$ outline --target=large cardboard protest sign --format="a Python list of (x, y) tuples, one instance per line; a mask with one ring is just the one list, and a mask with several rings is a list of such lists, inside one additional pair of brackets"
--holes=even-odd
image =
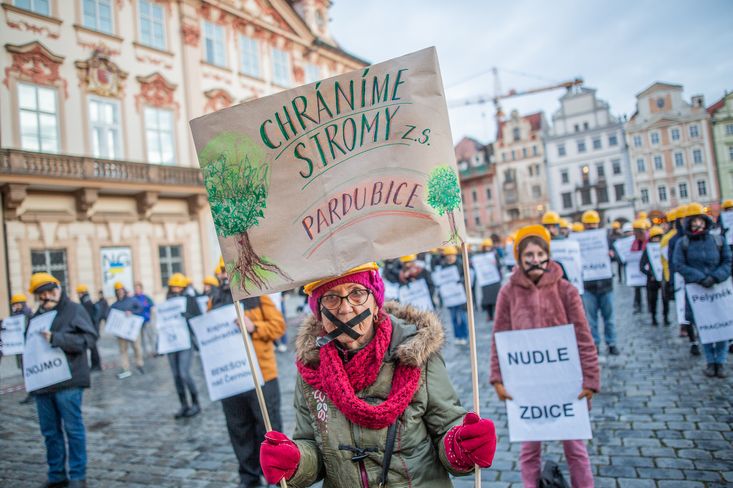
[(640, 266), (641, 259), (644, 251), (632, 251), (627, 254), (625, 264), (625, 284), (630, 287), (636, 287), (645, 286), (647, 281), (646, 275), (641, 271)]
[(584, 294), (584, 289), (582, 271), (583, 271), (580, 247), (579, 243), (574, 240), (567, 239), (563, 240), (555, 240), (551, 242), (551, 255), (552, 259), (562, 264), (568, 279), (577, 289), (580, 294)]
[(582, 389), (582, 371), (573, 325), (564, 325), (544, 328), (496, 333), (495, 338), (503, 382), (507, 392), (513, 399), (506, 402), (510, 442), (585, 439), (592, 438), (587, 401), (577, 398)]
[(434, 310), (433, 304), (428, 285), (425, 279), (418, 279), (399, 287), (399, 301), (404, 304), (412, 306), (421, 310), (430, 311)]
[(462, 281), (460, 275), (457, 265), (449, 265), (447, 266), (443, 266), (438, 268), (433, 272), (431, 276), (433, 283), (437, 286), (441, 286), (446, 283), (456, 283)]
[(593, 281), (612, 278), (613, 274), (611, 267), (607, 237), (605, 229), (593, 229), (582, 232), (569, 234), (569, 238), (578, 242), (580, 246), (584, 281)]
[(207, 312), (208, 310), (208, 306), (210, 297), (207, 295), (202, 295), (195, 297), (196, 302), (199, 309), (202, 314)]
[(167, 301), (156, 306), (157, 312), (157, 322), (156, 324), (158, 335), (157, 353), (161, 355), (189, 349), (191, 348), (191, 340), (187, 322), (183, 315), (186, 310), (187, 298), (181, 296), (168, 299)]
[(733, 246), (733, 210), (729, 210), (720, 213), (720, 219), (723, 229), (725, 229), (725, 237), (727, 244)]
[(0, 351), (3, 356), (18, 355), (23, 354), (24, 344), (24, 334), (26, 317), (22, 314), (6, 317), (2, 322), (2, 330), (0, 330)]
[(678, 324), (685, 324), (689, 323), (686, 317), (685, 305), (686, 301), (686, 291), (684, 279), (681, 274), (675, 273), (673, 277), (674, 289), (675, 310), (677, 317)]
[[(190, 319), (190, 323), (198, 342), (205, 376), (210, 398), (214, 401), (254, 389), (254, 379), (252, 371), (256, 371), (259, 378), (259, 383), (263, 385), (262, 375), (258, 364), (254, 364), (252, 369), (248, 364), (244, 341), (238, 324), (235, 305), (228, 305), (213, 310), (205, 314)], [(257, 362), (256, 356), (253, 355), (253, 362)]]
[(52, 311), (37, 316), (31, 319), (26, 336), (23, 358), (23, 371), (26, 392), (30, 392), (69, 380), (72, 376), (66, 355), (60, 348), (51, 346), (41, 332), (50, 330), (53, 320), (58, 312)]
[(102, 287), (105, 296), (114, 296), (114, 284), (118, 282), (122, 283), (127, 290), (133, 290), (132, 251), (130, 247), (107, 247), (100, 250), (101, 257)]
[(231, 107), (190, 121), (191, 127), (216, 229), (235, 299), (294, 288), (320, 277), (335, 276), (352, 267), (372, 260), (392, 258), (462, 240), (465, 235), (460, 189), (444, 93), (435, 48), (429, 48), (396, 59)]
[(140, 333), (144, 320), (143, 316), (133, 315), (127, 316), (126, 313), (117, 309), (111, 309), (105, 324), (105, 332), (115, 336), (132, 342), (136, 341)]
[(729, 277), (728, 279), (709, 288), (704, 287), (698, 284), (690, 283), (686, 285), (686, 291), (695, 320), (695, 324), (699, 333), (701, 343), (705, 344), (715, 342), (733, 339), (733, 281)]
[(501, 276), (499, 272), (497, 259), (495, 252), (490, 252), (488, 253), (482, 253), (474, 255), (472, 259), (473, 268), (475, 268), (477, 285), (481, 287), (501, 282)]
[(633, 243), (635, 240), (635, 236), (631, 235), (617, 239), (614, 243), (613, 246), (619, 259), (625, 264), (627, 262), (628, 256), (632, 251), (631, 250)]
[(646, 251), (649, 262), (655, 279), (659, 282), (663, 281), (663, 267), (661, 257), (662, 259), (662, 250), (659, 242), (649, 242), (646, 247)]

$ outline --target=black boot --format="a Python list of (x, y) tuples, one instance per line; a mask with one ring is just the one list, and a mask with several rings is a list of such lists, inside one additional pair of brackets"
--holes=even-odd
[(725, 372), (725, 365), (723, 364), (716, 364), (716, 376), (719, 378), (725, 378), (729, 375)]
[(670, 326), (670, 322), (668, 317), (666, 315), (663, 320), (664, 325), (666, 326)]
[(693, 343), (690, 348), (690, 354), (694, 356), (700, 356), (700, 349), (698, 344), (697, 343)]
[(708, 364), (705, 370), (704, 371), (705, 376), (710, 377), (715, 377), (717, 373), (717, 365), (713, 364)]
[(191, 394), (192, 400), (192, 405), (184, 415), (186, 417), (192, 417), (200, 413), (201, 409), (198, 400), (197, 394)]
[(658, 326), (659, 324), (657, 320), (656, 316), (653, 316), (651, 325), (654, 326)]
[(187, 414), (190, 410), (187, 399), (185, 393), (179, 395), (179, 399), (181, 406), (178, 412), (174, 414), (174, 418), (178, 419), (187, 416)]

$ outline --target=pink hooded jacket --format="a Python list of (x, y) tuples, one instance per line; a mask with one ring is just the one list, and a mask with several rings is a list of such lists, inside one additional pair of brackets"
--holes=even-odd
[(568, 324), (574, 325), (583, 376), (583, 387), (598, 392), (600, 388), (600, 372), (597, 353), (578, 291), (571, 283), (563, 279), (562, 269), (555, 261), (549, 261), (547, 270), (537, 284), (533, 283), (519, 268), (515, 268), (508, 283), (500, 290), (492, 335), (491, 354), (491, 371), (490, 380), (491, 384), (503, 382), (493, 334), (504, 331), (533, 329)]

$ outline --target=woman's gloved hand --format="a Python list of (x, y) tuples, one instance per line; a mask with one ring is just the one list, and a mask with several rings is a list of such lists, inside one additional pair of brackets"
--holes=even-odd
[(496, 449), (497, 439), (494, 424), (490, 419), (482, 419), (476, 414), (471, 412), (464, 417), (463, 424), (452, 428), (445, 436), (444, 443), (448, 459), (451, 465), (460, 471), (468, 471), (475, 465), (486, 468), (491, 466)]
[(708, 274), (700, 283), (701, 285), (706, 288), (710, 288), (716, 284), (715, 278), (713, 276), (709, 275)]
[(277, 431), (270, 431), (265, 434), (265, 440), (262, 442), (260, 450), (260, 463), (264, 476), (268, 483), (273, 484), (279, 483), (283, 478), (287, 479), (291, 478), (297, 469), (300, 459), (300, 452), (296, 444), (284, 434)]

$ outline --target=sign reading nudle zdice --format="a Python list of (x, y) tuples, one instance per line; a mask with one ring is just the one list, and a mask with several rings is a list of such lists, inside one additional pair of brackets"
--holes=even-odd
[(534, 329), (500, 332), (495, 334), (496, 347), (504, 386), (507, 392), (513, 399), (506, 402), (510, 442), (557, 440), (588, 439), (592, 437), (587, 400), (577, 398), (582, 389), (582, 371), (573, 324)]
[(235, 299), (290, 289), (324, 276), (337, 275), (349, 268), (371, 260), (401, 256), (450, 243), (459, 243), (465, 236), (459, 184), (445, 98), (435, 48), (429, 48), (398, 58), (229, 108), (191, 121), (191, 127), (216, 229)]

